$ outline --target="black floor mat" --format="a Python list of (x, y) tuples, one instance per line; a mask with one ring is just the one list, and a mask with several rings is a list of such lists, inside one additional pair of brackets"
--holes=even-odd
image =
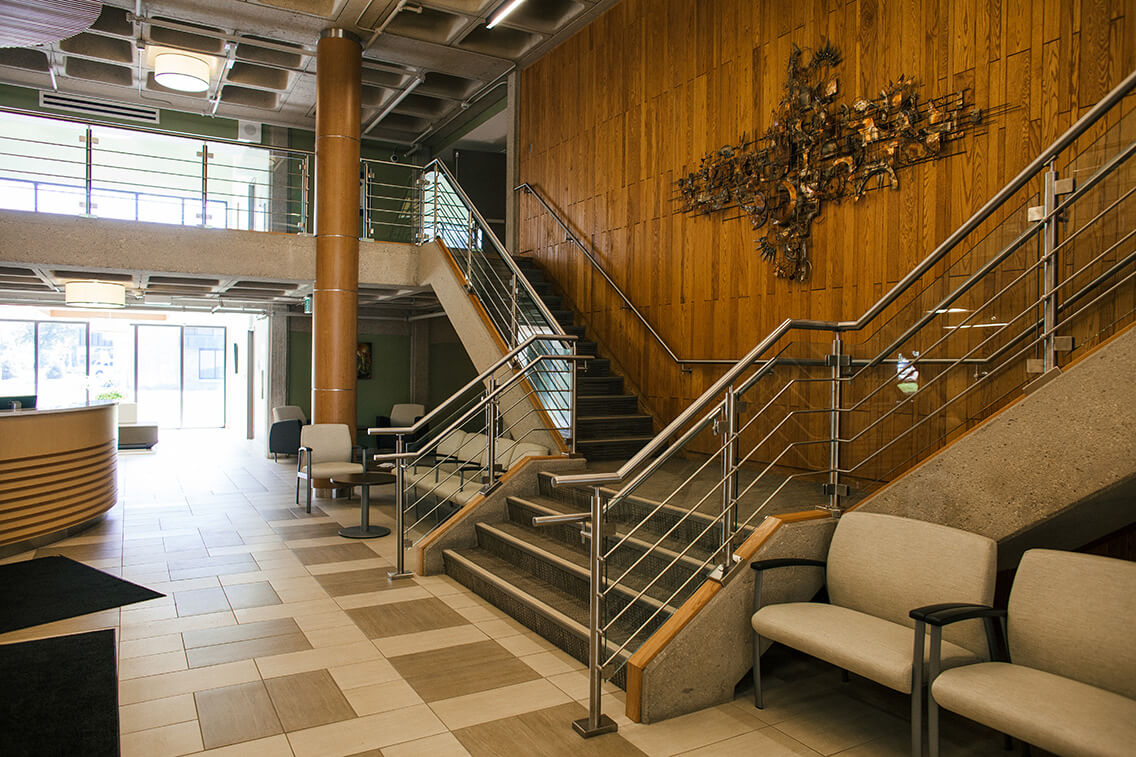
[(10, 757), (29, 755), (81, 755), (88, 757), (119, 754), (118, 700), (115, 655), (115, 632), (110, 629), (0, 646), (0, 729), (0, 754)]
[(160, 593), (118, 578), (65, 557), (53, 556), (0, 565), (0, 633), (6, 632), (164, 596)]

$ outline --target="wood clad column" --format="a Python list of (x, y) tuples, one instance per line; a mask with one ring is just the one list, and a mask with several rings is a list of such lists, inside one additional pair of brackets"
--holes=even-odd
[(357, 326), (359, 177), (361, 106), (361, 41), (349, 32), (335, 28), (323, 30), (317, 49), (316, 157), (316, 278), (313, 297), (312, 422), (346, 424), (354, 437), (356, 426), (356, 364)]

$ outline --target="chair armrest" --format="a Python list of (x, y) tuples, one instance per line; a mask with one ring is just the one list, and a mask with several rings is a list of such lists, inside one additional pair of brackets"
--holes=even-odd
[(910, 617), (915, 620), (924, 622), (929, 625), (941, 627), (953, 623), (966, 620), (982, 618), (1002, 618), (1007, 616), (1006, 610), (998, 609), (983, 605), (964, 603), (941, 603), (914, 609), (910, 613)]
[(391, 421), (389, 416), (376, 416), (376, 427), (391, 427)]
[(778, 558), (774, 559), (760, 560), (751, 563), (750, 567), (754, 570), (759, 572), (768, 569), (783, 567), (808, 566), (819, 567), (826, 567), (826, 562), (817, 560), (802, 558)]
[(940, 652), (942, 628), (953, 623), (967, 620), (982, 619), (987, 640), (989, 657), (993, 661), (1009, 661), (1009, 653), (1006, 645), (1005, 632), (1000, 621), (1007, 619), (1007, 611), (985, 605), (966, 603), (940, 603), (913, 609), (909, 614), (916, 622), (917, 633), (924, 625), (931, 627), (932, 661), (932, 674), (929, 680), (933, 680), (938, 663)]
[(311, 466), (311, 460), (312, 448), (310, 447), (303, 446), (298, 449), (297, 458), (297, 473), (303, 472), (306, 466), (307, 474), (310, 474)]

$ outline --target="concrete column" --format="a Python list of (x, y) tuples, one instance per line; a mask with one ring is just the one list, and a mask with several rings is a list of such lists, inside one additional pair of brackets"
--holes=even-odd
[(354, 437), (356, 426), (356, 370), (358, 271), (359, 267), (358, 218), (358, 179), (360, 155), (361, 103), (361, 42), (350, 32), (334, 28), (323, 30), (317, 49), (316, 175), (316, 278), (313, 296), (312, 419), (314, 423), (346, 423)]

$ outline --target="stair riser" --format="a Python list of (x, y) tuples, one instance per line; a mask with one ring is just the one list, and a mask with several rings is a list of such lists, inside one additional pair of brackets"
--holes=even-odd
[(642, 447), (645, 442), (625, 443), (615, 443), (598, 440), (588, 440), (582, 439), (577, 442), (577, 450), (589, 460), (626, 460), (635, 455)]
[(583, 416), (613, 414), (635, 414), (639, 411), (637, 398), (633, 395), (627, 396), (615, 396), (597, 395), (595, 396), (581, 396), (578, 401), (577, 408), (578, 414)]
[(580, 375), (590, 377), (607, 377), (611, 375), (610, 359), (602, 358), (596, 358), (586, 362), (580, 371)]
[(576, 427), (579, 439), (584, 440), (601, 440), (606, 438), (615, 437), (652, 435), (653, 425), (650, 417), (628, 417), (615, 416), (608, 418), (578, 418)]
[(603, 378), (595, 378), (581, 377), (578, 381), (579, 386), (578, 391), (580, 395), (585, 396), (618, 395), (624, 394), (623, 385), (623, 378), (618, 376), (612, 376)]

